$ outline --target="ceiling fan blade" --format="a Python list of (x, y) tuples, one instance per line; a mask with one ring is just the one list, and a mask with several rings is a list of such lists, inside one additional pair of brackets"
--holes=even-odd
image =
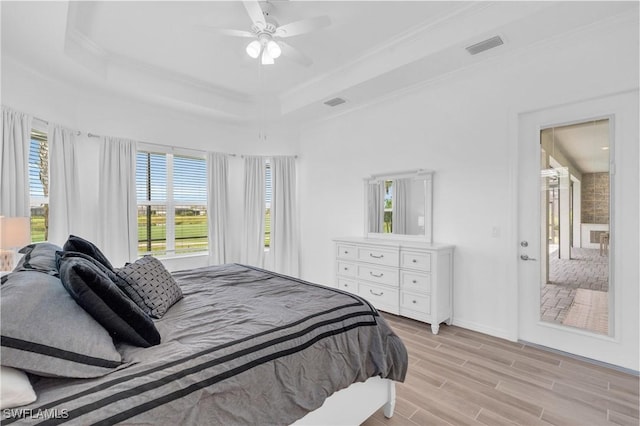
[(278, 43), (281, 48), (283, 56), (293, 60), (306, 67), (310, 66), (313, 62), (311, 59), (289, 44), (282, 41), (278, 41)]
[(331, 24), (331, 20), (327, 15), (301, 20), (280, 26), (276, 30), (275, 35), (282, 38), (294, 36), (305, 33), (321, 29)]
[(266, 25), (265, 18), (262, 9), (257, 1), (243, 1), (243, 4), (248, 14), (254, 25), (260, 28), (260, 29), (264, 29)]
[(203, 25), (198, 25), (195, 27), (201, 30), (222, 35), (238, 37), (249, 38), (253, 38), (256, 36), (252, 32), (241, 30), (219, 28)]

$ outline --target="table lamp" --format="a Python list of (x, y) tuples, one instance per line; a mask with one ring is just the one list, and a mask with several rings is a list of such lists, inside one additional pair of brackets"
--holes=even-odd
[(12, 271), (15, 266), (16, 254), (19, 249), (30, 243), (30, 217), (8, 217), (0, 216), (0, 271)]

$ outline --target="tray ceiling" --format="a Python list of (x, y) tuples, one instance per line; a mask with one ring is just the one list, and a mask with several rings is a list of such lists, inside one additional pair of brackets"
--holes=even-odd
[[(240, 1), (160, 1), (22, 2), (2, 1), (2, 54), (49, 76), (88, 90), (105, 90), (159, 104), (233, 121), (244, 122), (267, 118), (299, 121), (322, 117), (365, 104), (383, 96), (491, 58), (507, 54), (604, 19), (638, 10), (637, 2), (494, 2), (378, 1), (273, 1), (272, 15), (280, 25), (306, 18), (328, 15), (332, 25), (317, 31), (289, 38), (288, 42), (313, 60), (310, 67), (302, 66), (283, 55), (273, 65), (263, 66), (246, 55), (244, 49), (249, 40), (225, 36), (204, 30), (200, 26), (249, 30), (252, 23)], [(465, 51), (465, 47), (499, 34), (506, 44), (472, 57)], [(344, 98), (347, 102), (332, 109), (322, 103), (335, 97)]]

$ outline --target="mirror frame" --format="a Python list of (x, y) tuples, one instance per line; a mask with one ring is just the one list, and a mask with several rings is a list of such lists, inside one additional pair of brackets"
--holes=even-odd
[[(412, 170), (399, 172), (376, 174), (364, 179), (363, 191), (364, 195), (364, 234), (366, 238), (414, 240), (432, 243), (433, 199), (433, 171), (429, 170), (417, 169), (419, 170)], [(386, 180), (394, 180), (400, 178), (424, 178), (425, 182), (424, 205), (425, 216), (424, 223), (425, 231), (424, 235), (395, 234), (391, 233), (375, 233), (369, 232), (368, 197), (368, 184), (375, 183)]]

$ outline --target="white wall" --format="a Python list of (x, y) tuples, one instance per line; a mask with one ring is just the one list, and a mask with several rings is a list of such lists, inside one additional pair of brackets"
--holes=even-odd
[[(573, 35), (459, 72), (400, 96), (321, 122), (304, 127), (301, 132), (302, 273), (305, 279), (323, 283), (333, 283), (333, 247), (331, 239), (335, 237), (361, 235), (364, 227), (362, 179), (373, 173), (423, 168), (434, 170), (434, 241), (455, 244), (454, 289), (454, 323), (498, 336), (514, 338), (511, 323), (518, 319), (511, 295), (517, 283), (510, 280), (508, 270), (518, 252), (511, 237), (514, 231), (510, 215), (515, 201), (510, 191), (509, 154), (511, 145), (518, 141), (510, 139), (511, 116), (518, 113), (638, 87), (638, 23), (622, 25), (618, 22), (580, 34)], [(626, 326), (635, 328), (627, 343), (638, 345), (637, 322)], [(625, 320), (637, 321), (637, 303), (634, 312), (625, 311)], [(637, 280), (630, 282), (618, 276), (618, 285), (637, 286)], [(620, 141), (624, 144), (639, 143), (634, 138)]]
[[(509, 215), (514, 203), (510, 190), (509, 153), (514, 140), (510, 140), (510, 118), (518, 113), (638, 87), (638, 41), (637, 22), (633, 29), (615, 22), (606, 28), (594, 28), (590, 34), (575, 34), (458, 72), (425, 86), (338, 117), (306, 126), (299, 136), (293, 127), (272, 135), (266, 143), (257, 141), (255, 130), (221, 123), (210, 119), (55, 83), (3, 56), (2, 67), (2, 104), (85, 132), (126, 137), (154, 143), (242, 154), (300, 154), (299, 171), (302, 243), (302, 274), (305, 279), (322, 283), (333, 283), (333, 237), (361, 235), (364, 229), (363, 178), (374, 173), (422, 168), (434, 170), (434, 240), (455, 245), (454, 296), (454, 323), (501, 337), (512, 337), (510, 322), (515, 321), (512, 294), (517, 283), (510, 281), (508, 268), (517, 252), (512, 243), (513, 224)], [(80, 154), (83, 179), (81, 183), (83, 213), (82, 234), (94, 239), (94, 227), (90, 218), (97, 214), (98, 149), (96, 140), (85, 138)], [(231, 159), (231, 202), (232, 231), (239, 235), (241, 213), (242, 183), (241, 158)], [(634, 331), (623, 338), (638, 347), (637, 307), (624, 312), (623, 321), (636, 319)], [(171, 269), (199, 266), (202, 259), (170, 263)], [(622, 285), (638, 285), (636, 281), (616, 277)], [(620, 143), (639, 143), (635, 138)]]
[[(80, 181), (81, 205), (84, 221), (78, 225), (75, 232), (89, 239), (95, 240), (97, 236), (95, 224), (91, 219), (96, 217), (99, 210), (97, 195), (99, 160), (98, 138), (88, 138), (86, 133), (123, 137), (151, 143), (218, 152), (234, 153), (238, 156), (229, 158), (230, 174), (230, 215), (232, 239), (232, 261), (239, 261), (239, 236), (241, 232), (243, 180), (243, 164), (240, 154), (265, 155), (297, 155), (298, 135), (293, 129), (270, 129), (266, 142), (258, 140), (256, 129), (249, 126), (228, 124), (207, 117), (190, 114), (117, 97), (112, 94), (72, 86), (51, 80), (43, 74), (34, 71), (3, 55), (2, 62), (2, 104), (45, 120), (82, 131), (79, 158), (80, 175), (84, 178)], [(206, 265), (206, 257), (168, 260), (164, 263), (172, 270)]]

